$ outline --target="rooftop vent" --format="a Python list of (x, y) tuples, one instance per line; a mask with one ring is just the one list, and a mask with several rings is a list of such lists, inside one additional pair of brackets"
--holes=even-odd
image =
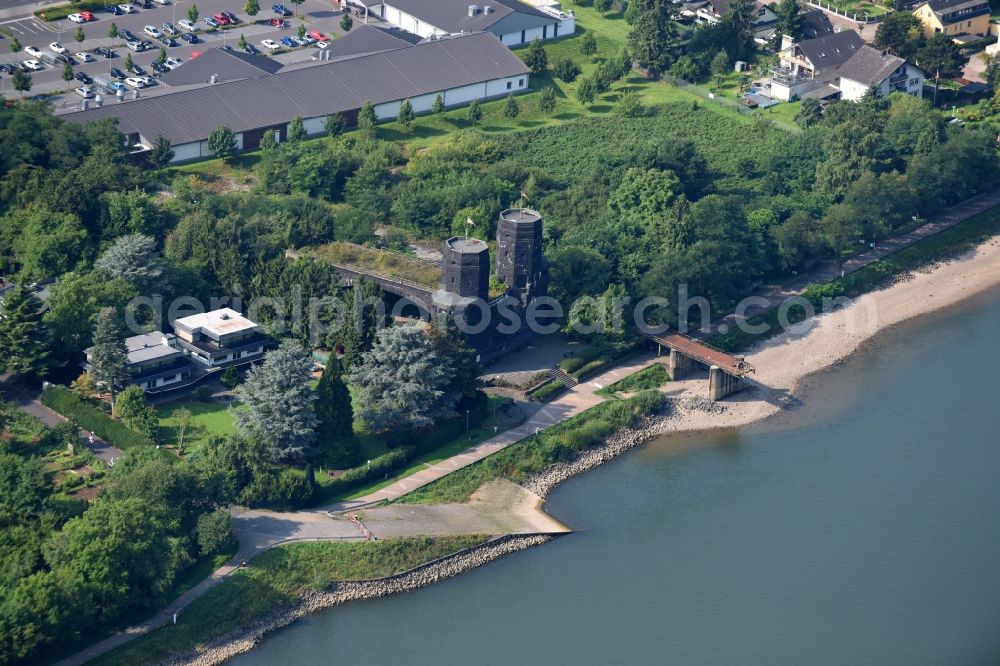
[(479, 8), (478, 5), (472, 4), (468, 6), (468, 15), (469, 17), (473, 17), (479, 12)]
[(491, 6), (487, 5), (483, 7), (483, 10), (484, 14), (491, 14), (494, 10), (495, 9)]
[(211, 74), (209, 79), (209, 83), (214, 85), (217, 81), (217, 75), (215, 74)]
[(228, 314), (229, 313), (222, 313), (220, 317), (221, 320), (227, 320), (230, 318)]

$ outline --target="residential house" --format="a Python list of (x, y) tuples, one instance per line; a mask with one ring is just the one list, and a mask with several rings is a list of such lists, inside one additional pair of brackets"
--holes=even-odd
[(384, 0), (378, 3), (367, 0), (349, 0), (349, 4), (354, 4), (362, 8), (365, 16), (374, 15), (401, 29), (425, 38), (435, 38), (479, 32), (488, 32), (499, 38), (502, 43), (509, 46), (528, 43), (535, 39), (546, 40), (573, 34), (575, 30), (575, 16), (571, 13), (563, 12), (558, 5), (531, 6), (515, 0), (489, 0), (480, 4), (471, 3), (467, 0)]
[(289, 122), (300, 117), (308, 135), (323, 135), (325, 118), (337, 112), (352, 126), (356, 125), (358, 112), (366, 101), (373, 103), (377, 119), (397, 118), (402, 101), (409, 99), (416, 113), (428, 112), (439, 94), (448, 107), (528, 91), (529, 71), (522, 61), (489, 32), (416, 43), (406, 39), (384, 40), (384, 31), (374, 30), (333, 42), (352, 40), (357, 57), (286, 66), (272, 74), (240, 58), (239, 62), (207, 53), (188, 61), (171, 73), (184, 73), (184, 81), (210, 81), (224, 63), (233, 79), (209, 85), (187, 86), (176, 91), (62, 114), (62, 119), (82, 124), (113, 117), (136, 157), (148, 153), (160, 135), (171, 142), (176, 162), (212, 156), (207, 139), (216, 128), (225, 125), (235, 132), (237, 150), (256, 150), (264, 133), (272, 132), (280, 142), (286, 139)]
[[(130, 375), (128, 384), (138, 386), (148, 393), (155, 393), (170, 390), (187, 384), (192, 377), (194, 369), (183, 349), (179, 347), (175, 336), (157, 331), (126, 338), (125, 343), (127, 350), (128, 368)], [(88, 359), (82, 365), (85, 370), (90, 371), (90, 360), (93, 347), (84, 351)]]
[[(767, 5), (761, 2), (757, 2), (754, 7), (755, 42), (762, 45), (767, 44), (774, 32), (778, 19), (777, 14)], [(718, 23), (729, 11), (731, 0), (706, 0), (704, 2), (690, 3), (685, 7), (693, 8), (697, 23), (710, 24)]]
[(865, 45), (838, 69), (839, 81), (840, 99), (854, 101), (860, 100), (870, 88), (875, 87), (883, 97), (895, 92), (901, 92), (918, 96), (922, 94), (924, 74), (920, 69), (901, 58)]
[(914, 7), (913, 13), (922, 23), (925, 36), (929, 37), (938, 32), (953, 36), (964, 35), (988, 36), (991, 10), (988, 0), (928, 0)]
[(265, 351), (272, 343), (271, 339), (264, 334), (262, 327), (229, 308), (221, 309), (176, 319), (173, 324), (179, 345), (198, 363), (211, 368), (246, 364), (263, 358)]

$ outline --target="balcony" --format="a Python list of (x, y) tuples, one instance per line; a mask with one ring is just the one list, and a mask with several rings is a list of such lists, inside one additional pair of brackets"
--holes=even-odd
[(795, 86), (809, 82), (813, 80), (812, 75), (802, 73), (796, 74), (789, 70), (779, 68), (772, 71), (770, 76), (773, 82), (789, 87)]

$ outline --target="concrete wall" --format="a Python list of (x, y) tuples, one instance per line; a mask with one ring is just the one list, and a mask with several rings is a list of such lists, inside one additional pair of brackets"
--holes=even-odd
[(385, 7), (385, 20), (390, 23), (399, 27), (404, 30), (421, 36), (425, 38), (436, 35), (441, 36), (448, 34), (444, 31), (392, 6), (387, 4)]

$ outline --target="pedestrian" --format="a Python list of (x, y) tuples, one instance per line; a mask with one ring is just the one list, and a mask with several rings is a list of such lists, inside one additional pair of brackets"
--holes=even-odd
[(94, 445), (95, 441), (95, 438), (93, 434), (91, 433), (88, 438), (89, 440), (90, 445)]

